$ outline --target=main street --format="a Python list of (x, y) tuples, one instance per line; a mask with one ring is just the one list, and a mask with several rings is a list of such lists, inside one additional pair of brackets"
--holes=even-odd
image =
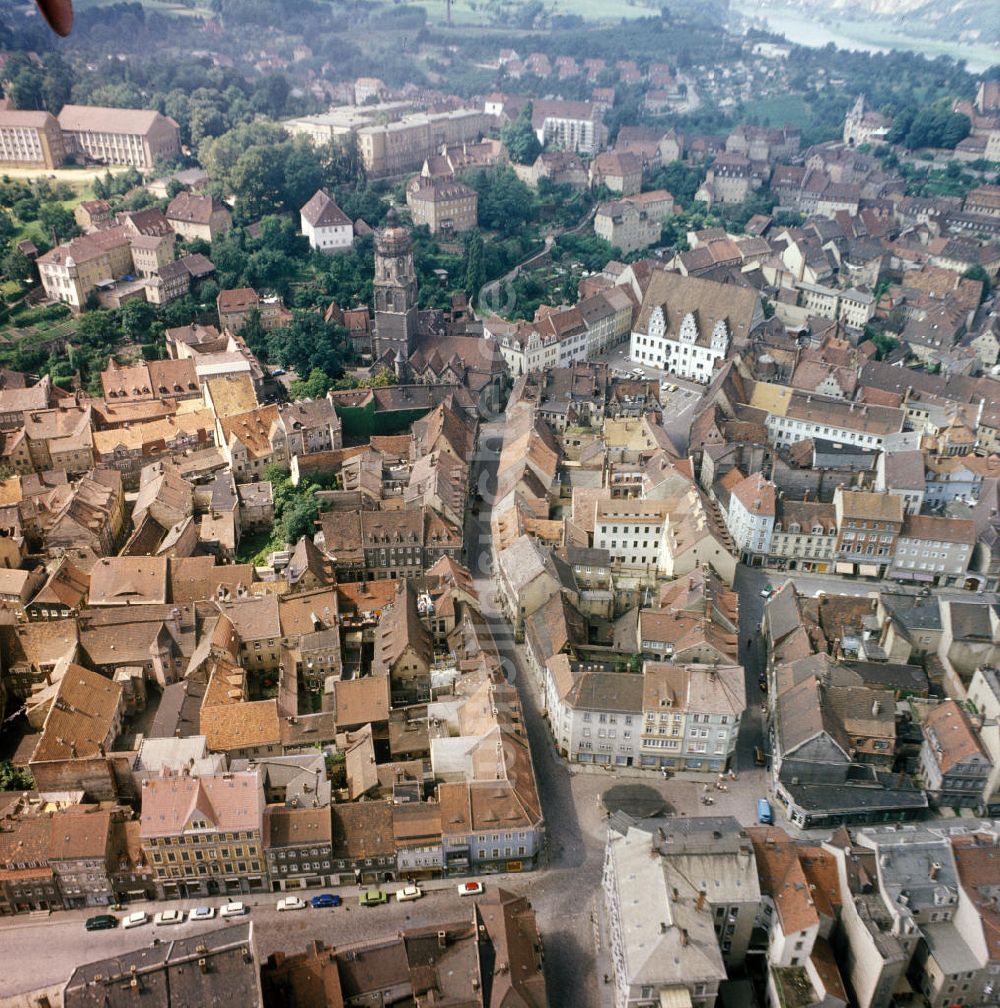
[[(73, 967), (147, 946), (156, 939), (163, 941), (199, 934), (248, 919), (253, 921), (256, 944), (261, 961), (278, 949), (290, 954), (304, 950), (309, 942), (317, 938), (332, 946), (393, 936), (401, 929), (470, 919), (474, 898), (459, 896), (454, 880), (441, 880), (424, 884), (425, 896), (418, 901), (399, 903), (393, 898), (387, 905), (362, 909), (357, 903), (358, 887), (333, 888), (322, 891), (339, 892), (345, 901), (340, 908), (278, 912), (276, 906), (280, 894), (264, 894), (243, 898), (251, 909), (249, 917), (156, 927), (152, 922), (134, 929), (88, 932), (83, 928), (86, 918), (103, 910), (58, 911), (47, 917), (20, 916), (0, 920), (0, 998), (65, 981)], [(539, 890), (532, 875), (513, 877), (490, 877), (484, 881), (488, 889), (501, 885), (534, 901)], [(211, 898), (202, 900), (168, 901), (129, 906), (129, 911), (144, 909), (150, 915), (165, 909), (189, 910), (196, 905), (223, 906), (225, 898)], [(399, 884), (386, 886), (391, 892)]]

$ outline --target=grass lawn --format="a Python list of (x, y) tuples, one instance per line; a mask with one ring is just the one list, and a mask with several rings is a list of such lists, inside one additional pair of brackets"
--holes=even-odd
[(235, 560), (239, 563), (245, 563), (252, 562), (259, 553), (268, 546), (271, 536), (270, 531), (261, 531), (249, 535), (241, 536)]
[(750, 101), (745, 104), (746, 114), (755, 116), (762, 122), (766, 119), (772, 127), (779, 127), (787, 125), (801, 127), (808, 125), (810, 119), (808, 106), (799, 95), (785, 94)]

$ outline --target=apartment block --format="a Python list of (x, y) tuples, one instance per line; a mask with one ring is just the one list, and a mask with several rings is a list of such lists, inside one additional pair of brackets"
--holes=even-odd
[(59, 114), (58, 121), (63, 134), (67, 154), (93, 163), (111, 165), (127, 165), (141, 170), (153, 168), (158, 160), (171, 160), (180, 154), (179, 127), (175, 121), (154, 110), (110, 108), (75, 105), (65, 105)]
[(48, 112), (5, 109), (0, 112), (0, 164), (9, 167), (54, 169), (62, 166), (66, 156), (63, 134), (57, 119)]

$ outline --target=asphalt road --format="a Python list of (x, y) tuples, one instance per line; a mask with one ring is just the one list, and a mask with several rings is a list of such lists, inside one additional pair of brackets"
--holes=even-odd
[[(94, 909), (83, 911), (60, 911), (47, 918), (33, 918), (22, 915), (0, 921), (0, 997), (65, 981), (75, 966), (147, 946), (155, 939), (168, 940), (203, 933), (231, 923), (223, 920), (158, 927), (151, 923), (127, 930), (87, 932), (83, 925), (87, 917), (102, 911)], [(459, 897), (454, 881), (442, 881), (425, 884), (426, 895), (421, 900), (399, 904), (394, 899), (382, 907), (362, 908), (357, 905), (358, 888), (344, 887), (327, 890), (342, 893), (345, 904), (338, 908), (277, 912), (278, 893), (248, 898), (260, 961), (278, 949), (290, 953), (304, 951), (307, 943), (316, 938), (335, 946), (366, 939), (390, 937), (402, 928), (469, 919), (475, 897)], [(162, 909), (190, 909), (195, 905), (223, 905), (225, 898), (198, 901), (169, 901), (139, 906), (151, 914)], [(527, 876), (508, 879), (500, 876), (484, 880), (487, 887), (501, 885), (533, 898), (532, 885)]]

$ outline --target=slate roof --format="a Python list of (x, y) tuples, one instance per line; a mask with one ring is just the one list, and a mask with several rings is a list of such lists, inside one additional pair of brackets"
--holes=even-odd
[(339, 207), (324, 189), (319, 189), (301, 209), (302, 217), (313, 227), (351, 226), (351, 220)]

